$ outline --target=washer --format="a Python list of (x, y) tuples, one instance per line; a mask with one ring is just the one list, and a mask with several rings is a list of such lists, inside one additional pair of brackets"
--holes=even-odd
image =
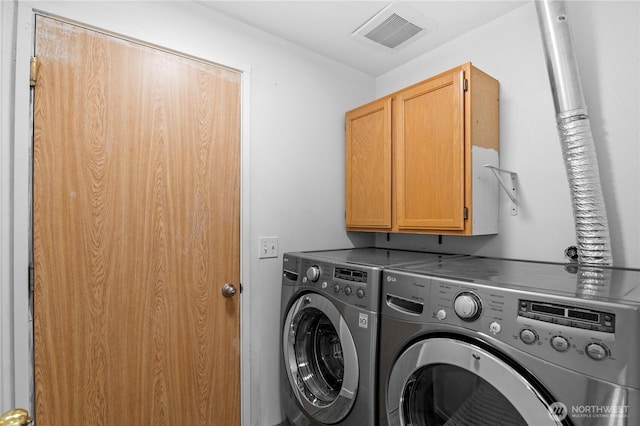
[(489, 425), (640, 425), (640, 332), (640, 271), (471, 257), (445, 260), (437, 265), (415, 265), (384, 270), (381, 315), (380, 386), (379, 423), (394, 425), (456, 425), (460, 424)]
[(281, 383), (283, 408), (287, 423), (295, 425), (375, 425), (377, 417), (377, 360), (381, 273), (384, 267), (401, 264), (437, 262), (448, 255), (368, 248), (314, 252), (286, 253), (283, 258), (283, 273), (281, 305), (281, 343), (283, 358), (283, 369)]

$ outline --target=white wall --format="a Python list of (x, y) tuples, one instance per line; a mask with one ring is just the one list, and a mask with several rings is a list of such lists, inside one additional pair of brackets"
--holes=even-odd
[[(279, 341), (279, 320), (282, 253), (286, 251), (344, 247), (374, 242), (372, 236), (364, 234), (348, 237), (344, 231), (344, 112), (374, 97), (375, 83), (373, 78), (220, 15), (200, 5), (188, 2), (47, 2), (21, 2), (18, 20), (18, 74), (25, 72), (31, 50), (32, 7), (73, 20), (191, 55), (249, 71), (248, 94), (243, 101), (250, 106), (244, 113), (242, 157), (242, 283), (244, 288), (242, 321), (243, 365), (243, 425), (276, 425), (282, 420), (278, 387), (280, 362)], [(3, 157), (5, 147), (28, 154), (28, 89), (20, 88), (16, 96), (16, 138), (2, 134)], [(20, 344), (17, 348), (15, 400), (19, 406), (29, 405), (26, 347)], [(258, 260), (258, 236), (279, 236), (280, 256), (276, 259)], [(15, 159), (18, 178), (13, 187), (26, 188), (27, 158)], [(22, 313), (15, 328), (26, 331), (26, 294), (21, 292), (15, 308)], [(16, 217), (28, 217), (28, 198), (19, 194), (15, 202)], [(23, 244), (17, 252), (14, 260), (3, 258), (3, 263), (26, 264), (27, 249)], [(1, 117), (3, 128), (13, 120), (7, 111)], [(3, 57), (2, 72), (10, 72), (11, 66)], [(12, 283), (3, 277), (2, 290), (11, 289)], [(17, 233), (18, 240), (27, 240), (26, 232), (22, 229)], [(19, 276), (15, 283), (16, 288), (27, 284)], [(2, 368), (3, 382), (8, 369)]]
[(13, 370), (13, 292), (11, 267), (11, 238), (12, 230), (10, 201), (11, 197), (12, 159), (12, 150), (9, 142), (12, 136), (13, 82), (13, 69), (9, 66), (14, 60), (13, 50), (15, 45), (14, 30), (14, 14), (15, 6), (13, 2), (0, 2), (0, 65), (0, 118), (0, 256), (0, 414), (14, 405)]
[[(443, 245), (438, 245), (436, 236), (392, 235), (388, 243), (385, 234), (376, 236), (376, 245), (536, 260), (564, 262), (564, 248), (575, 244), (575, 233), (568, 185), (555, 124), (554, 109), (534, 3), (532, 2), (377, 78), (376, 94), (379, 97), (468, 61), (500, 80), (501, 123), (500, 127), (501, 167), (518, 173), (520, 208), (518, 216), (510, 216), (508, 197), (501, 191), (499, 235), (487, 237), (443, 237)], [(614, 265), (640, 268), (640, 227), (638, 219), (640, 204), (640, 107), (640, 2), (588, 1), (568, 1), (567, 8), (598, 156), (601, 177), (611, 232)]]

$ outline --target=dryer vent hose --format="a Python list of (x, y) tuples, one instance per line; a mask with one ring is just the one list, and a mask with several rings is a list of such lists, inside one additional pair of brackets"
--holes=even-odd
[(604, 266), (612, 266), (610, 235), (595, 147), (573, 46), (567, 13), (564, 1), (543, 0), (535, 2), (544, 47), (545, 55), (555, 106), (557, 124), (572, 200), (578, 250), (578, 262), (585, 265)]

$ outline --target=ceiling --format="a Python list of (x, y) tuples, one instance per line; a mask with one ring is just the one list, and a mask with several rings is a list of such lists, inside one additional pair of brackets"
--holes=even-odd
[[(405, 63), (416, 57), (505, 14), (529, 2), (529, 0), (413, 1), (266, 1), (198, 1), (204, 6), (324, 56), (376, 77)], [(395, 49), (390, 50), (353, 37), (353, 32), (391, 3), (408, 8), (427, 23), (427, 30)]]

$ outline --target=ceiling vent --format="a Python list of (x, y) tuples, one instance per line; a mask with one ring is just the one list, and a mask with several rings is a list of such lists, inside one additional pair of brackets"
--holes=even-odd
[(363, 40), (389, 51), (405, 45), (410, 41), (413, 41), (424, 35), (432, 29), (435, 25), (417, 12), (402, 4), (397, 2), (392, 2), (352, 33), (354, 38)]

